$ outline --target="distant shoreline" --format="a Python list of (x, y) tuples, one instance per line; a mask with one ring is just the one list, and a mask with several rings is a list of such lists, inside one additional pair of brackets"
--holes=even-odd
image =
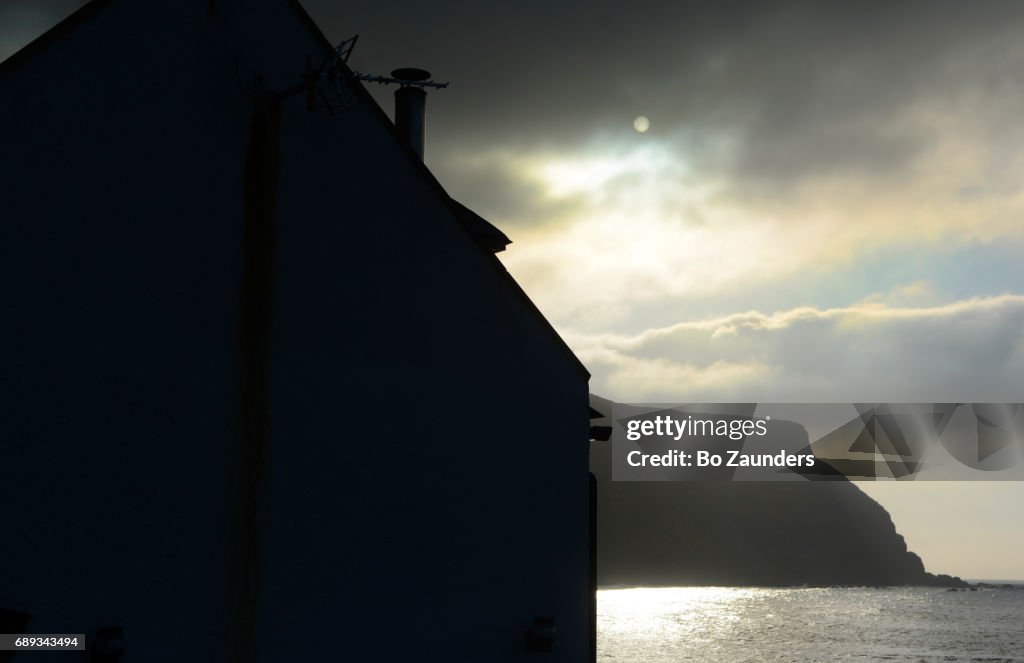
[(641, 585), (630, 584), (620, 585), (599, 585), (597, 590), (646, 589), (890, 589), (913, 588), (956, 589), (1024, 589), (1024, 581), (1016, 580), (972, 580), (964, 580), (970, 587), (955, 588), (939, 585), (916, 584), (896, 585), (846, 585), (824, 584), (774, 585), (717, 585), (713, 584), (705, 585), (698, 584), (684, 585), (673, 584)]
[(965, 578), (964, 580), (972, 584), (977, 584), (1002, 585), (1006, 584), (1024, 587), (1024, 580), (1018, 579), (1019, 580), (999, 579), (969, 579)]

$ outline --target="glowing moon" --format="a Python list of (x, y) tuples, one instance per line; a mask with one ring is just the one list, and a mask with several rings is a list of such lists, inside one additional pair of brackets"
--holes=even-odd
[(645, 116), (640, 115), (636, 118), (633, 123), (634, 128), (637, 132), (642, 133), (646, 132), (650, 128), (650, 123), (649, 119)]

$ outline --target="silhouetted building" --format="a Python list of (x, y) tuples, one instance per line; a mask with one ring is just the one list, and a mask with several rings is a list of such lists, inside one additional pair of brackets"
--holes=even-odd
[(95, 0), (0, 66), (2, 379), (3, 536), (0, 540), (0, 608), (27, 633), (87, 633), (89, 653), (19, 654), (14, 660), (257, 661), (583, 661), (592, 655), (588, 555), (588, 374), (496, 259), (505, 235), (449, 197), (296, 2), (285, 0)]

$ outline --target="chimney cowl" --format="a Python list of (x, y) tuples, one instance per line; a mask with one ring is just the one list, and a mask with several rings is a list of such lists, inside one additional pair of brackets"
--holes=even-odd
[(393, 69), (390, 76), (400, 82), (406, 81), (415, 82), (430, 80), (431, 74), (427, 71), (422, 69), (410, 67)]

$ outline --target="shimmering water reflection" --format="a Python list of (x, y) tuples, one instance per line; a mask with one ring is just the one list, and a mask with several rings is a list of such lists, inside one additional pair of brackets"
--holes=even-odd
[(930, 588), (853, 589), (679, 588), (601, 589), (598, 596), (598, 660), (623, 663), (674, 663), (682, 661), (820, 661), (852, 660), (907, 661), (1024, 661), (1024, 590), (985, 590), (973, 592), (952, 592)]

